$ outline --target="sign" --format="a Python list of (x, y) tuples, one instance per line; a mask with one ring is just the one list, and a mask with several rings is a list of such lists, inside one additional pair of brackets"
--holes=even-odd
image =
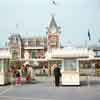
[(57, 47), (58, 49), (59, 45), (59, 35), (48, 35), (48, 47), (52, 48), (53, 47)]

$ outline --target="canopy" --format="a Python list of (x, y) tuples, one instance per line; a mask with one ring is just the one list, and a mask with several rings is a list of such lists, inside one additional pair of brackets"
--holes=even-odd
[(93, 57), (95, 56), (94, 52), (91, 50), (86, 49), (88, 48), (69, 48), (65, 49), (66, 48), (62, 49), (55, 49), (51, 51), (53, 52), (49, 52), (46, 54), (48, 58), (56, 57), (59, 58), (80, 58)]

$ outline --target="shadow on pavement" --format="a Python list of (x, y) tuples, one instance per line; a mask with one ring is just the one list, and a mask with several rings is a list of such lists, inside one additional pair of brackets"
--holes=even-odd
[(96, 80), (94, 81), (82, 81), (80, 82), (80, 86), (88, 86), (88, 85), (92, 86), (96, 86), (100, 85), (100, 81)]
[(100, 81), (96, 81), (98, 80), (94, 81), (88, 81), (90, 82), (86, 81), (82, 81), (81, 80), (80, 85), (60, 85), (60, 87), (79, 87), (92, 86), (100, 86)]

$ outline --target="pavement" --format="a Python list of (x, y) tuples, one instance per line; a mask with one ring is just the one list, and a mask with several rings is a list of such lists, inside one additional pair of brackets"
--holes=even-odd
[(98, 78), (94, 80), (89, 80), (89, 85), (87, 80), (86, 84), (82, 84), (85, 82), (84, 81), (80, 82), (83, 83), (79, 86), (65, 86), (55, 87), (53, 81), (54, 81), (53, 77), (37, 77), (35, 81), (34, 79), (31, 83), (25, 83), (22, 85), (18, 86), (12, 85), (0, 86), (0, 100), (100, 100), (100, 80), (99, 80), (100, 78)]

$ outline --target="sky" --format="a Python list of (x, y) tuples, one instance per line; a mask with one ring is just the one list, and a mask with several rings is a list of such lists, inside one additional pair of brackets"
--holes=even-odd
[[(0, 47), (4, 46), (4, 45), (8, 38), (10, 32), (17, 32), (21, 34), (21, 35), (25, 37), (30, 36), (37, 36), (41, 35), (46, 36), (46, 28), (48, 24), (49, 19), (51, 14), (53, 14), (55, 17), (57, 24), (62, 27), (61, 38), (61, 43), (64, 45), (68, 44), (69, 42), (76, 45), (85, 43), (85, 41), (88, 41), (88, 29), (90, 30), (91, 36), (91, 43), (97, 43), (100, 38), (100, 0), (55, 0), (56, 4), (56, 6), (53, 5), (51, 1), (52, 0), (0, 0)], [(16, 25), (17, 23), (17, 27), (16, 29)]]

